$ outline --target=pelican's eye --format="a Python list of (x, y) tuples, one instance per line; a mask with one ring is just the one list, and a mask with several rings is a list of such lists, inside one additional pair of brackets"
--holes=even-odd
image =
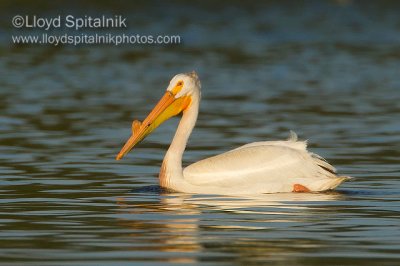
[(184, 84), (182, 80), (181, 80), (177, 82), (175, 86), (172, 90), (173, 95), (177, 95), (181, 90), (183, 86), (183, 84)]

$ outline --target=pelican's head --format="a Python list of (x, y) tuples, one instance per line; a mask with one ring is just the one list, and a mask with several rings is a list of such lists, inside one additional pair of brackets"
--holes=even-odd
[(188, 109), (191, 105), (193, 97), (200, 97), (200, 91), (201, 85), (197, 74), (193, 71), (189, 73), (178, 74), (172, 78), (163, 97), (159, 101), (143, 122), (136, 120), (133, 121), (132, 126), (132, 134), (116, 157), (116, 160), (119, 160), (126, 154), (136, 145), (141, 142), (144, 138), (157, 128), (161, 124), (168, 119), (181, 113)]
[(193, 94), (199, 92), (201, 85), (200, 86), (200, 81), (196, 72), (192, 71), (193, 72), (179, 74), (175, 75), (171, 80), (167, 90), (173, 94), (175, 98), (178, 98), (184, 96), (188, 96)]

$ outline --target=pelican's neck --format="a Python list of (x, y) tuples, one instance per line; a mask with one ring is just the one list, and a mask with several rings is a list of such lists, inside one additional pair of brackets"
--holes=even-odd
[(182, 157), (186, 147), (187, 142), (194, 127), (197, 119), (199, 108), (200, 95), (192, 95), (192, 101), (189, 107), (184, 111), (171, 144), (164, 158), (160, 173), (160, 185), (164, 187), (172, 188), (173, 189), (179, 182), (183, 181)]

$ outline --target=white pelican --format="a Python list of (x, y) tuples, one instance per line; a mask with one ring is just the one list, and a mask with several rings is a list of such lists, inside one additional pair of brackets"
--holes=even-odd
[(183, 113), (182, 117), (171, 144), (164, 158), (159, 176), (160, 186), (177, 191), (189, 193), (220, 194), (230, 195), (287, 192), (301, 192), (324, 191), (334, 189), (349, 177), (343, 176), (338, 176), (334, 167), (319, 155), (306, 151), (306, 141), (298, 141), (296, 135), (293, 131), (288, 140), (280, 141), (267, 141), (250, 143), (219, 155), (205, 159), (190, 165), (183, 169), (182, 164), (182, 157), (189, 137), (196, 123), (201, 95), (201, 84), (197, 75), (194, 71), (190, 73), (180, 74), (173, 77), (164, 95), (143, 122), (136, 120), (132, 122), (132, 134), (115, 159), (120, 159), (162, 123), (173, 116)]

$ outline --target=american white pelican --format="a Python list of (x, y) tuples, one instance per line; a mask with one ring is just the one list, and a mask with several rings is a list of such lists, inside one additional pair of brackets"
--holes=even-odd
[(296, 134), (292, 132), (288, 140), (280, 141), (270, 141), (250, 143), (219, 155), (208, 158), (182, 168), (182, 157), (189, 137), (196, 123), (201, 95), (201, 83), (195, 71), (184, 74), (179, 74), (173, 77), (164, 95), (143, 122), (136, 120), (132, 122), (132, 134), (116, 157), (118, 161), (162, 123), (173, 116), (183, 113), (174, 137), (163, 161), (159, 176), (160, 186), (177, 191), (191, 193), (220, 194), (228, 194), (232, 195), (286, 192), (301, 192), (322, 191), (334, 189), (349, 177), (337, 176), (335, 168), (319, 155), (306, 151), (306, 141), (298, 141)]

